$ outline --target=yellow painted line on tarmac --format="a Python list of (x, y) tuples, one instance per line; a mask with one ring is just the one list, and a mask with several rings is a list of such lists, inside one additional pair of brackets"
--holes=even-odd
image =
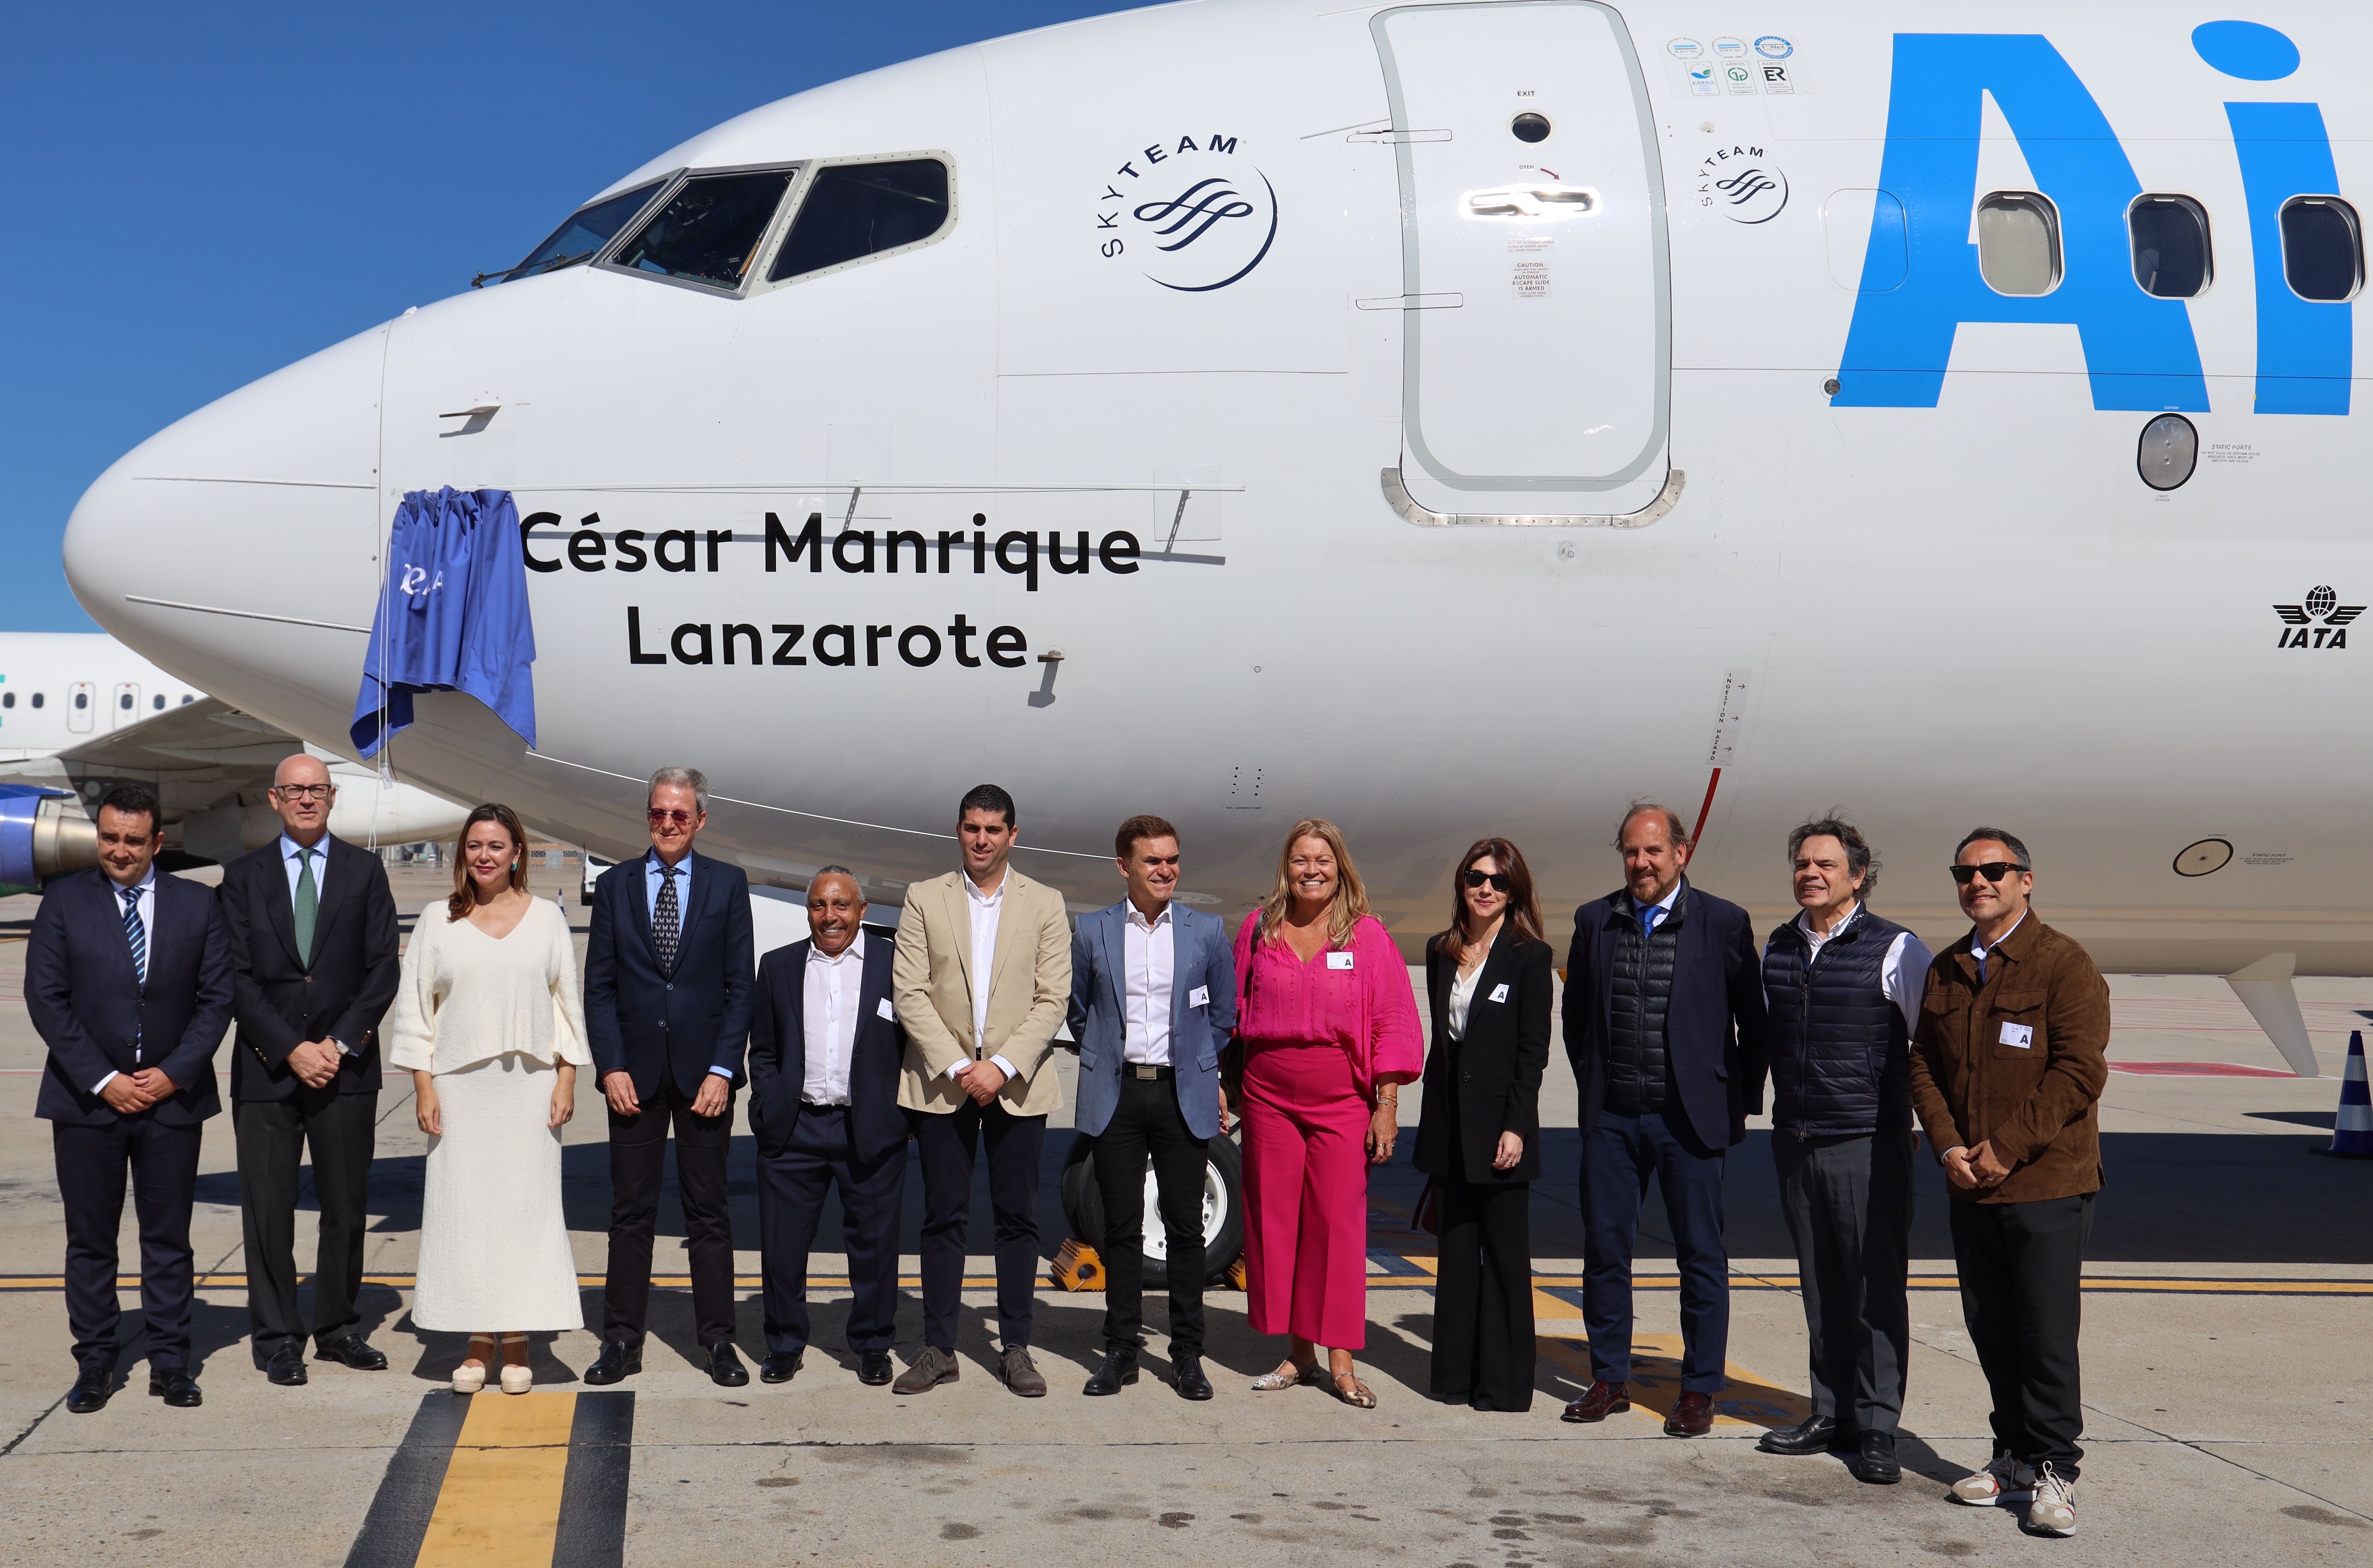
[[(1734, 1362), (1725, 1362), (1725, 1384), (1713, 1396), (1714, 1427), (1771, 1429), (1796, 1424), (1811, 1413), (1808, 1399)], [(1633, 1418), (1660, 1426), (1675, 1407), (1680, 1393), (1681, 1336), (1634, 1332), (1632, 1342), (1632, 1374), (1628, 1385)], [(1586, 1386), (1593, 1380), (1586, 1339), (1537, 1336), (1537, 1352)]]
[(415, 1562), (416, 1568), (548, 1568), (553, 1563), (578, 1396), (573, 1393), (501, 1394), (491, 1389), (474, 1396), (454, 1447)]

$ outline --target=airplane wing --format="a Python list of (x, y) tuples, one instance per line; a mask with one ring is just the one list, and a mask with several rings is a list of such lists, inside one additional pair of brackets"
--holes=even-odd
[(268, 787), (272, 767), (303, 744), (298, 739), (218, 699), (205, 697), (89, 739), (52, 755), (0, 765), (0, 778), (67, 790), (92, 802), (116, 780), (134, 779), (158, 790), (169, 823), (210, 807), (243, 790)]

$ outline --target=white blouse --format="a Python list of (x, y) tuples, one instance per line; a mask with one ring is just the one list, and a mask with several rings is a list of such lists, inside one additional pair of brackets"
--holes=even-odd
[(388, 1060), (396, 1069), (446, 1073), (513, 1051), (544, 1062), (590, 1066), (573, 942), (565, 913), (553, 902), (531, 898), (527, 913), (508, 934), (497, 940), (466, 919), (450, 920), (443, 899), (422, 910), (403, 959), (401, 981), (390, 1022)]
[(1488, 962), (1488, 958), (1470, 970), (1456, 977), (1451, 990), (1447, 1007), (1447, 1020), (1450, 1036), (1455, 1041), (1463, 1042), (1467, 1018), (1477, 984)]

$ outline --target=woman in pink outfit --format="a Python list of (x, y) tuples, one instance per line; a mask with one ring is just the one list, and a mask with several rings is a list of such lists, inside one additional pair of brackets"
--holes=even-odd
[(1290, 1334), (1290, 1356), (1252, 1386), (1264, 1392), (1320, 1382), (1315, 1348), (1327, 1346), (1332, 1388), (1347, 1404), (1374, 1409), (1376, 1397), (1353, 1371), (1352, 1352), (1365, 1346), (1367, 1168), (1390, 1157), (1397, 1134), (1397, 1089), (1421, 1072), (1422, 1039), (1407, 968), (1394, 942), (1373, 914), (1338, 829), (1323, 819), (1298, 822), (1286, 838), (1274, 893), (1243, 923), (1235, 942), (1250, 1323), (1257, 1332)]

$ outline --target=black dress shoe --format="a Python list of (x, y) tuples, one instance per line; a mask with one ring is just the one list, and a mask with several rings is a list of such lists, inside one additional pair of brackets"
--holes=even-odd
[(749, 1380), (749, 1374), (731, 1341), (722, 1341), (709, 1348), (707, 1354), (707, 1370), (713, 1383), (720, 1387), (736, 1387), (745, 1386)]
[(320, 1342), (316, 1349), (316, 1358), (341, 1363), (354, 1370), (372, 1371), (386, 1370), (390, 1361), (384, 1352), (369, 1345), (361, 1333), (350, 1333), (335, 1339)]
[(271, 1384), (286, 1387), (302, 1387), (308, 1383), (308, 1375), (304, 1361), (301, 1342), (294, 1340), (284, 1341), (275, 1348), (267, 1359), (264, 1369)]
[(859, 1352), (858, 1373), (859, 1381), (865, 1386), (883, 1386), (891, 1382), (894, 1370), (892, 1355), (888, 1351), (867, 1351)]
[(804, 1350), (793, 1352), (770, 1352), (763, 1360), (760, 1370), (761, 1381), (769, 1384), (779, 1384), (790, 1381), (803, 1366)]
[(584, 1382), (596, 1387), (614, 1384), (642, 1370), (641, 1345), (606, 1340), (596, 1361), (584, 1374)]
[(164, 1403), (170, 1407), (188, 1409), (200, 1407), (204, 1399), (197, 1380), (185, 1369), (176, 1368), (159, 1373), (152, 1372), (148, 1387), (150, 1396), (161, 1396)]
[(1870, 1484), (1888, 1485), (1898, 1483), (1902, 1474), (1896, 1457), (1894, 1433), (1875, 1431), (1862, 1433), (1857, 1457), (1850, 1465), (1858, 1479)]
[(1757, 1451), (1776, 1455), (1805, 1456), (1826, 1453), (1836, 1444), (1841, 1433), (1840, 1423), (1831, 1416), (1813, 1415), (1794, 1427), (1768, 1431), (1758, 1441)]
[(1208, 1400), (1213, 1398), (1212, 1385), (1201, 1366), (1200, 1356), (1197, 1352), (1173, 1352), (1172, 1359), (1174, 1372), (1173, 1386), (1181, 1398), (1197, 1401)]
[(1139, 1382), (1140, 1373), (1136, 1354), (1123, 1350), (1108, 1351), (1102, 1364), (1083, 1385), (1083, 1396), (1105, 1397), (1117, 1394), (1122, 1387)]
[(65, 1401), (65, 1407), (70, 1413), (93, 1413), (103, 1408), (109, 1401), (111, 1392), (111, 1378), (109, 1369), (102, 1367), (85, 1367), (79, 1374)]

